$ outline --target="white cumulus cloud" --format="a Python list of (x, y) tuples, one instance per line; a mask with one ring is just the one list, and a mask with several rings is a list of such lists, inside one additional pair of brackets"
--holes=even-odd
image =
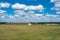
[(55, 12), (58, 14), (60, 14), (60, 11), (57, 11), (59, 12)]
[(43, 16), (43, 14), (34, 14), (37, 16)]
[(12, 5), (12, 8), (15, 9), (24, 9), (26, 6), (27, 5), (16, 3)]
[(6, 13), (6, 11), (4, 10), (0, 10), (0, 13)]
[(0, 10), (0, 20), (2, 21), (6, 21), (8, 16), (9, 15), (5, 13), (8, 13), (4, 10)]
[(50, 1), (54, 3), (54, 5), (51, 9), (56, 11), (56, 14), (60, 14), (60, 0), (52, 0)]
[(51, 2), (53, 2), (55, 4), (53, 8), (50, 9), (58, 11), (60, 10), (60, 0), (51, 0)]
[(36, 6), (32, 5), (26, 6), (28, 5), (16, 3), (12, 5), (12, 8), (15, 9), (26, 10), (39, 10), (41, 13), (44, 9), (44, 8), (41, 4)]
[(0, 5), (1, 8), (6, 8), (10, 7), (11, 4), (7, 2), (1, 2)]

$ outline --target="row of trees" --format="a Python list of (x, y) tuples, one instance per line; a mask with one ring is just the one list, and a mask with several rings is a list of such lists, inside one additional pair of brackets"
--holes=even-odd
[[(41, 25), (46, 24), (60, 24), (60, 22), (29, 22), (32, 24), (43, 24)], [(0, 22), (0, 24), (8, 24), (8, 22)]]
[(0, 24), (7, 24), (7, 22), (0, 22)]
[(60, 22), (30, 22), (33, 24), (60, 24)]

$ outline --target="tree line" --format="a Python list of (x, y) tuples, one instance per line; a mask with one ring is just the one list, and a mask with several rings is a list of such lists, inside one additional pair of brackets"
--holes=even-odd
[[(60, 24), (60, 22), (29, 22), (32, 24), (43, 24), (41, 25), (46, 24)], [(8, 24), (8, 22), (0, 22), (0, 24)]]

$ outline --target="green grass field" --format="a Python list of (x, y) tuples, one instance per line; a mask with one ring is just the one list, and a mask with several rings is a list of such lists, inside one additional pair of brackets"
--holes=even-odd
[(0, 25), (0, 40), (60, 40), (60, 26), (48, 26), (36, 25), (30, 25), (32, 26), (26, 25)]

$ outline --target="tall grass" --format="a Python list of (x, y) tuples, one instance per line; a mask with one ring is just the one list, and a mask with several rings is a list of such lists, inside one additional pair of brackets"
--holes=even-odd
[(36, 25), (30, 25), (32, 26), (26, 25), (0, 25), (0, 40), (60, 40), (60, 26), (48, 26)]

